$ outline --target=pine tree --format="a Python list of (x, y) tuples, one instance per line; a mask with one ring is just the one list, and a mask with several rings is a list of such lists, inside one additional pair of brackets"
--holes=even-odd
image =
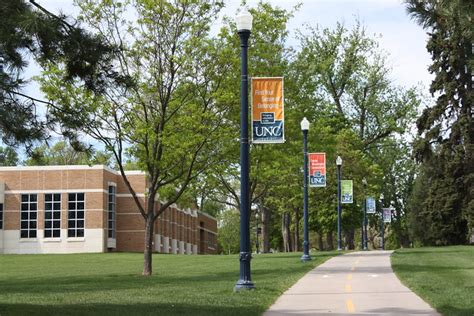
[[(473, 53), (473, 37), (472, 18), (474, 14), (474, 3), (470, 0), (429, 0), (425, 1), (409, 0), (407, 4), (407, 10), (418, 23), (428, 31), (429, 39), (426, 50), (431, 54), (433, 62), (428, 70), (436, 76), (430, 87), (431, 94), (437, 97), (435, 104), (424, 110), (417, 122), (419, 136), (415, 144), (415, 156), (424, 166), (424, 179), (427, 185), (423, 187), (424, 193), (424, 202), (420, 211), (431, 219), (424, 224), (438, 231), (434, 240), (430, 240), (429, 243), (451, 244), (467, 242), (467, 227), (474, 228), (474, 203), (472, 198), (474, 193), (474, 160), (473, 153), (474, 127), (472, 123), (472, 112), (473, 94), (472, 89)], [(422, 225), (419, 221), (412, 225)]]

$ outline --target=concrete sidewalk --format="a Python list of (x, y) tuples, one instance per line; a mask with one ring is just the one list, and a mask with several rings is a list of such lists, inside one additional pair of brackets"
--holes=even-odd
[(277, 300), (263, 316), (289, 315), (440, 315), (419, 297), (401, 283), (392, 271), (390, 260), (391, 251), (371, 251), (369, 252), (356, 252), (332, 258), (308, 273), (282, 295)]

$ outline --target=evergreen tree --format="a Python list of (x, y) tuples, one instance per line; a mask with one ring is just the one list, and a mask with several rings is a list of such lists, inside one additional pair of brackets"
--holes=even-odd
[[(436, 236), (423, 242), (430, 244), (453, 244), (467, 242), (467, 227), (474, 228), (474, 203), (472, 198), (474, 191), (474, 160), (473, 153), (474, 127), (472, 121), (472, 110), (473, 96), (472, 87), (473, 53), (473, 36), (472, 19), (474, 12), (474, 3), (470, 0), (430, 0), (426, 1), (411, 0), (407, 2), (407, 10), (417, 22), (428, 31), (429, 38), (427, 49), (431, 55), (433, 62), (429, 70), (435, 77), (429, 91), (437, 98), (435, 104), (425, 109), (417, 122), (419, 136), (415, 143), (415, 156), (423, 165), (423, 175), (417, 179), (418, 191), (414, 192), (413, 199), (417, 200), (422, 207), (416, 209), (424, 216), (412, 216), (411, 226), (420, 225), (424, 227), (430, 227), (437, 232), (431, 231)], [(420, 182), (426, 184), (420, 186)]]

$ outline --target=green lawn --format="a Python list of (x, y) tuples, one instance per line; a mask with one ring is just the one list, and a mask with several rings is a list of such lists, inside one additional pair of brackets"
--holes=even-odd
[(474, 246), (453, 246), (451, 247), (423, 248), (397, 250), (391, 257), (393, 268), (401, 281), (441, 313), (446, 316), (457, 315), (474, 316)]
[(143, 255), (126, 253), (55, 255), (0, 255), (0, 315), (25, 314), (63, 315), (78, 314), (96, 315), (113, 314), (134, 315), (138, 314), (171, 315), (260, 315), (276, 300), (278, 296), (293, 284), (308, 271), (336, 254), (335, 252), (312, 254), (313, 261), (306, 263), (300, 263), (301, 253), (257, 255), (252, 261), (252, 277), (257, 290), (234, 293), (233, 288), (239, 276), (239, 262), (237, 256), (201, 256), (153, 255), (154, 275), (148, 278), (141, 276)]

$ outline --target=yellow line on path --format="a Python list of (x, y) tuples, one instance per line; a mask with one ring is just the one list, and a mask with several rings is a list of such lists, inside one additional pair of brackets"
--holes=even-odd
[(352, 288), (351, 284), (346, 284), (345, 287), (345, 291), (348, 292), (352, 292)]
[(350, 300), (346, 300), (346, 304), (347, 310), (349, 313), (353, 313), (355, 312), (355, 308), (353, 303), (352, 300), (348, 299)]
[(347, 280), (350, 280), (348, 281), (352, 280), (352, 274), (350, 274), (347, 276)]

